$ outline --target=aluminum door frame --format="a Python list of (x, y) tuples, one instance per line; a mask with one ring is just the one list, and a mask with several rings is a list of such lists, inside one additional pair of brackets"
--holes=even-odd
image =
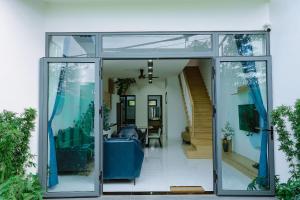
[(215, 58), (215, 65), (214, 90), (214, 101), (213, 99), (215, 111), (214, 118), (214, 148), (215, 152), (214, 157), (214, 168), (215, 186), (216, 194), (222, 196), (275, 196), (275, 181), (274, 158), (274, 139), (272, 134), (269, 134), (268, 141), (268, 168), (270, 183), (270, 190), (226, 190), (222, 189), (222, 149), (221, 136), (217, 131), (222, 129), (218, 123), (218, 119), (220, 119), (218, 109), (222, 106), (222, 102), (219, 102), (220, 96), (220, 64), (223, 62), (232, 62), (255, 61), (262, 61), (266, 62), (266, 67), (267, 101), (267, 105), (268, 119), (269, 127), (271, 127), (271, 114), (273, 106), (272, 89), (272, 60), (271, 56), (244, 57), (238, 56), (240, 57), (219, 57)]
[[(39, 141), (38, 172), (43, 191), (44, 191), (43, 195), (45, 198), (64, 197), (99, 197), (102, 193), (102, 185), (103, 181), (102, 176), (102, 164), (101, 162), (103, 153), (102, 152), (102, 121), (101, 110), (102, 100), (101, 65), (101, 58), (40, 58), (40, 86), (39, 91), (40, 95), (39, 106)], [(95, 135), (94, 142), (95, 140), (94, 155), (95, 153), (94, 160), (95, 164), (94, 165), (94, 175), (94, 191), (78, 192), (73, 191), (67, 192), (68, 191), (58, 192), (47, 192), (47, 183), (48, 175), (47, 177), (48, 159), (48, 93), (49, 75), (48, 71), (49, 63), (95, 63), (95, 80), (94, 109), (95, 113), (94, 120), (94, 131)]]

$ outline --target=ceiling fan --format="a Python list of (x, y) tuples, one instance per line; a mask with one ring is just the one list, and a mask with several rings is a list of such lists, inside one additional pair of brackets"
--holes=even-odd
[[(140, 69), (140, 75), (137, 77), (140, 79), (151, 78), (149, 77), (151, 76), (146, 76), (144, 73), (144, 69)], [(153, 76), (150, 77), (155, 78), (159, 78), (159, 77), (151, 75)]]

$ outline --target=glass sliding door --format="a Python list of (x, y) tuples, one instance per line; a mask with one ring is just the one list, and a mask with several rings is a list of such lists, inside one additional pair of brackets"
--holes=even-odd
[(220, 195), (270, 195), (274, 194), (273, 146), (272, 132), (270, 128), (269, 112), (271, 107), (271, 96), (270, 81), (271, 69), (270, 58), (266, 57), (228, 57), (216, 59), (216, 93), (215, 97), (216, 109), (216, 124), (215, 128), (217, 152), (217, 193)]
[(45, 113), (47, 121), (44, 128), (43, 135), (45, 141), (43, 151), (45, 156), (43, 169), (44, 177), (44, 188), (46, 191), (46, 196), (61, 196), (65, 197), (70, 196), (98, 196), (100, 191), (99, 179), (100, 175), (100, 154), (99, 150), (100, 130), (100, 119), (99, 114), (100, 98), (99, 63), (99, 59), (90, 59), (86, 58), (74, 59), (53, 58), (51, 59), (44, 59), (44, 64), (43, 69), (45, 76), (44, 83), (46, 91), (44, 91)]

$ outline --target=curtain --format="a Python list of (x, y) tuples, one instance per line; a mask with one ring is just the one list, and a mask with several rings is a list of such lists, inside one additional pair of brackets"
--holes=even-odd
[[(257, 182), (260, 186), (267, 187), (269, 183), (268, 172), (268, 141), (268, 118), (267, 111), (264, 105), (258, 80), (256, 76), (256, 65), (255, 61), (244, 61), (240, 63), (242, 63), (243, 73), (247, 74), (246, 78), (248, 87), (249, 87), (250, 95), (254, 103), (259, 114), (260, 120), (261, 145), (260, 150), (259, 166), (257, 178)], [(235, 40), (239, 55), (244, 56), (253, 56), (253, 47), (251, 43), (251, 39), (249, 35), (237, 34), (239, 35), (235, 35)]]
[[(48, 187), (50, 188), (58, 184), (58, 174), (57, 165), (56, 152), (54, 134), (52, 123), (55, 117), (61, 113), (63, 109), (65, 93), (65, 86), (64, 84), (66, 75), (66, 68), (63, 64), (60, 69), (58, 84), (56, 92), (56, 96), (54, 101), (54, 105), (52, 111), (52, 112), (48, 121), (48, 132), (49, 154), (49, 172)], [(65, 54), (68, 51), (70, 42), (70, 37), (65, 37), (64, 42), (63, 52), (64, 52), (64, 57), (66, 57)], [(53, 91), (48, 91), (49, 95)], [(49, 72), (49, 76), (51, 75)], [(53, 78), (55, 77), (50, 77)]]

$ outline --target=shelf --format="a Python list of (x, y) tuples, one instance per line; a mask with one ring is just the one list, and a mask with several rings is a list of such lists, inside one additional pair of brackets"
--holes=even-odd
[(239, 86), (237, 89), (237, 92), (235, 93), (230, 94), (232, 95), (236, 95), (247, 92), (249, 91), (249, 87), (246, 85), (241, 85), (243, 86)]

